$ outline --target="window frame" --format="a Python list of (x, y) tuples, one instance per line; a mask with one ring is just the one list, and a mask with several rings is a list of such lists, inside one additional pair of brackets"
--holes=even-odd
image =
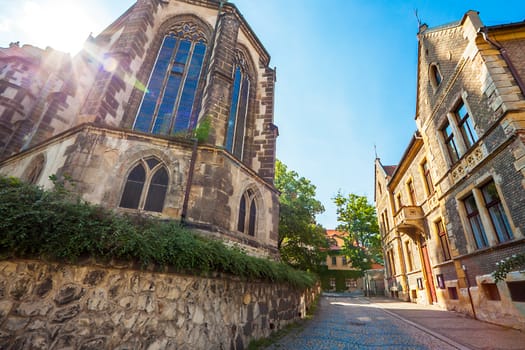
[[(156, 157), (145, 157), (147, 158), (142, 158), (131, 166), (125, 177), (120, 195), (120, 199), (118, 205), (119, 208), (125, 210), (144, 211), (161, 214), (163, 212), (167, 196), (169, 192), (171, 177), (168, 167)], [(140, 194), (137, 196), (137, 207), (123, 206), (123, 201), (127, 193), (128, 183), (130, 182), (129, 177), (134, 170), (141, 166), (144, 171), (144, 180), (141, 185)], [(165, 171), (167, 179), (162, 196), (161, 207), (160, 211), (146, 209), (146, 206), (149, 202), (152, 187), (152, 180), (158, 175), (160, 171)], [(150, 161), (154, 160), (155, 164), (152, 166)], [(155, 187), (161, 184), (153, 184)]]
[[(512, 241), (514, 237), (510, 224), (509, 220), (504, 209), (503, 204), (499, 195), (498, 189), (494, 181), (492, 179), (479, 187), (480, 192), (481, 192), (485, 207), (488, 213), (488, 216), (492, 225), (498, 243), (502, 243)], [(489, 185), (493, 185), (496, 196), (496, 198), (489, 202), (487, 200), (485, 188), (486, 190)], [(499, 222), (498, 225), (495, 223), (494, 212), (496, 210), (498, 215), (502, 218), (503, 222)], [(501, 229), (504, 229), (505, 232), (502, 232)]]
[(416, 193), (414, 185), (413, 180), (412, 178), (409, 178), (406, 183), (407, 190), (410, 203), (412, 206), (416, 206), (417, 200)]
[[(479, 138), (476, 132), (473, 124), (473, 120), (470, 112), (465, 102), (461, 98), (455, 107), (453, 113), (455, 117), (455, 121), (457, 124), (457, 126), (460, 131), (462, 138), (466, 151), (470, 149), (475, 145)], [(463, 109), (464, 113), (461, 112)]]
[(451, 122), (447, 119), (441, 128), (441, 132), (445, 146), (449, 159), (453, 164), (457, 163), (462, 156), (461, 150), (458, 146), (457, 138), (455, 134), (455, 131)]
[(441, 250), (442, 263), (443, 262), (449, 261), (452, 259), (448, 237), (445, 226), (443, 221), (444, 220), (440, 218), (434, 222), (435, 229), (438, 239)]
[(435, 191), (433, 182), (431, 174), (428, 160), (425, 158), (420, 164), (421, 174), (422, 174), (425, 186), (425, 191), (426, 189), (427, 196), (431, 196)]
[(258, 217), (260, 210), (257, 198), (256, 191), (251, 188), (247, 188), (240, 197), (239, 202), (239, 206), (237, 222), (237, 231), (248, 235), (254, 237), (256, 237), (258, 229)]
[[(209, 49), (207, 40), (196, 24), (183, 22), (179, 24), (180, 30), (169, 30), (163, 36), (152, 67), (133, 122), (133, 130), (155, 134), (170, 135), (189, 130), (195, 122), (198, 112), (197, 103), (202, 92), (199, 88), (203, 77), (207, 54)], [(159, 115), (162, 105), (171, 110), (164, 121), (160, 122)], [(182, 63), (175, 61), (179, 54), (185, 57), (182, 71), (176, 73), (173, 69)], [(183, 115), (181, 105), (191, 104), (187, 117)], [(176, 93), (171, 83), (176, 75), (180, 76), (177, 86)], [(180, 50), (183, 43), (190, 43), (186, 54)], [(174, 40), (173, 49), (169, 47), (168, 40)], [(198, 72), (193, 71), (194, 63), (198, 66)], [(195, 80), (192, 84), (188, 84), (189, 79)], [(161, 63), (161, 58), (168, 61)], [(172, 94), (168, 95), (170, 86)], [(158, 85), (153, 87), (152, 83)]]
[[(471, 234), (475, 244), (476, 249), (482, 249), (486, 248), (490, 246), (489, 242), (483, 222), (479, 208), (479, 207), (473, 192), (472, 192), (463, 198), (462, 202), (465, 209), (467, 221), (470, 229)], [(467, 202), (471, 197), (474, 207), (472, 211), (470, 211)]]

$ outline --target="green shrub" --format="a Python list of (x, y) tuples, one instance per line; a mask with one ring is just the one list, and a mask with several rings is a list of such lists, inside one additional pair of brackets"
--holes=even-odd
[(153, 264), (172, 267), (175, 271), (196, 273), (219, 272), (235, 275), (250, 280), (263, 280), (288, 283), (295, 287), (302, 288), (311, 287), (315, 282), (315, 276), (306, 272), (295, 270), (284, 264), (269, 260), (249, 256), (239, 248), (229, 248), (222, 241), (204, 238), (189, 231), (175, 221), (162, 221), (142, 216), (122, 216), (100, 206), (90, 204), (71, 195), (60, 182), (54, 190), (48, 191), (38, 187), (24, 183), (17, 179), (0, 177), (0, 258), (41, 258), (69, 262), (74, 262), (83, 257), (91, 257), (104, 260), (116, 259), (137, 262), (143, 267)]

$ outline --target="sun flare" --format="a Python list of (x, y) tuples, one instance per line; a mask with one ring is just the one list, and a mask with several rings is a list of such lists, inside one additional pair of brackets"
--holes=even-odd
[(28, 37), (25, 43), (44, 48), (48, 46), (56, 49), (74, 54), (78, 52), (91, 31), (100, 27), (89, 13), (87, 6), (88, 1), (48, 0), (42, 1), (28, 1), (24, 2), (17, 24), (20, 30)]

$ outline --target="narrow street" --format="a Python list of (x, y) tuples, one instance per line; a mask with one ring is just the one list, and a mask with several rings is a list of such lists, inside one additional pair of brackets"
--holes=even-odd
[(306, 350), (359, 349), (437, 349), (441, 350), (456, 349), (522, 349), (525, 342), (525, 333), (493, 325), (467, 318), (460, 314), (440, 310), (434, 307), (425, 309), (418, 305), (381, 298), (372, 298), (340, 296), (321, 296), (319, 308), (314, 318), (306, 323), (304, 327), (292, 332), (266, 349)]

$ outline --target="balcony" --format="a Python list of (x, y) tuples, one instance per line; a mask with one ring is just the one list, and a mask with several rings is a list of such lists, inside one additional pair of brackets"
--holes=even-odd
[(422, 207), (418, 206), (404, 206), (394, 215), (394, 223), (397, 230), (411, 235), (414, 235), (420, 232), (424, 232), (423, 220), (424, 218)]

